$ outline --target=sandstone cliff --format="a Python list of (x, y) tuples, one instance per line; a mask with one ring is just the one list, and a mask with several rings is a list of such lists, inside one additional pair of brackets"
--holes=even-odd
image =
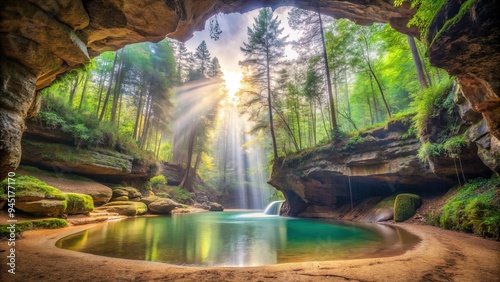
[[(418, 150), (421, 145), (420, 140), (408, 133), (408, 122), (402, 121), (391, 121), (386, 128), (380, 128), (361, 133), (358, 137), (304, 151), (287, 158), (281, 158), (275, 161), (269, 183), (284, 193), (287, 201), (283, 211), (288, 215), (295, 216), (325, 216), (337, 208), (350, 202), (359, 203), (370, 197), (385, 197), (398, 192), (413, 192), (418, 194), (438, 192), (444, 192), (457, 182), (456, 160), (445, 156), (433, 158), (433, 167), (422, 161), (417, 156)], [(460, 155), (463, 166), (463, 173), (467, 179), (482, 176), (489, 176), (493, 172), (480, 159), (477, 154), (478, 149), (476, 143), (471, 143)]]

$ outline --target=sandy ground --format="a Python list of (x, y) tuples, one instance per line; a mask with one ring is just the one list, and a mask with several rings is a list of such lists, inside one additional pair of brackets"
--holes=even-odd
[[(16, 265), (15, 274), (7, 273), (7, 252), (0, 253), (1, 281), (18, 281), (22, 282), (39, 281), (217, 281), (389, 281), (500, 281), (500, 242), (487, 240), (470, 235), (422, 225), (397, 224), (422, 238), (421, 242), (413, 249), (402, 255), (392, 257), (368, 259), (282, 264), (260, 267), (222, 268), (181, 267), (167, 264), (111, 258), (60, 249), (55, 246), (55, 242), (63, 236), (88, 228), (94, 225), (76, 226), (55, 230), (40, 230), (25, 232), (22, 239), (16, 241)], [(0, 244), (0, 250), (7, 248), (5, 240)]]

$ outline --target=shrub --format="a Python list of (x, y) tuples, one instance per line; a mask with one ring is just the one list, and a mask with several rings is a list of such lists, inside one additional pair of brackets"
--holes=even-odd
[(413, 119), (416, 130), (419, 136), (421, 137), (427, 134), (427, 127), (429, 123), (429, 120), (438, 116), (439, 116), (442, 110), (448, 110), (448, 107), (452, 107), (454, 105), (448, 105), (447, 100), (452, 88), (453, 84), (453, 80), (448, 79), (433, 87), (427, 88), (423, 94), (423, 96), (420, 92), (418, 96), (415, 96), (415, 99), (412, 105), (415, 109), (416, 114)]
[(413, 194), (404, 193), (406, 194), (401, 194), (397, 195), (394, 204), (394, 222), (400, 222), (404, 221), (408, 219), (415, 214), (417, 208), (420, 206), (421, 202), (420, 196)]
[(485, 237), (500, 239), (500, 178), (484, 179), (480, 178), (468, 182), (457, 192), (455, 196), (451, 197), (442, 208), (437, 220), (433, 223), (443, 228), (473, 233)]
[(85, 194), (73, 193), (66, 193), (68, 200), (67, 199), (67, 204), (66, 213), (69, 214), (87, 214), (93, 210), (94, 209), (94, 205), (93, 200), (91, 196)]
[(443, 145), (439, 144), (427, 142), (420, 146), (417, 156), (422, 162), (426, 163), (428, 158), (433, 157), (437, 157), (443, 154)]
[(189, 192), (177, 186), (171, 186), (173, 187), (169, 187), (166, 189), (166, 193), (157, 193), (157, 195), (161, 197), (165, 197), (165, 194), (169, 196), (166, 198), (170, 198), (177, 202), (182, 203), (191, 203), (195, 197), (194, 193)]
[(154, 189), (155, 191), (162, 190), (166, 189), (167, 181), (164, 175), (158, 175), (153, 177), (147, 182), (146, 189), (150, 191), (150, 190)]

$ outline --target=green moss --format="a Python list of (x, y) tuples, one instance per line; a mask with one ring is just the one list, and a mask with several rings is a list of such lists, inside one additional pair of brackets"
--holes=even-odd
[(74, 147), (62, 144), (56, 144), (40, 142), (29, 140), (22, 140), (23, 146), (35, 152), (38, 152), (42, 160), (51, 161), (56, 161), (70, 163), (76, 163), (94, 165), (99, 165), (105, 167), (110, 167), (119, 168), (123, 171), (127, 171), (131, 169), (131, 164), (130, 157), (123, 155), (123, 157), (117, 157), (113, 154), (109, 155), (91, 150), (83, 149), (78, 149)]
[(446, 21), (439, 31), (436, 34), (428, 46), (432, 46), (436, 39), (440, 37), (442, 33), (443, 33), (447, 30), (453, 25), (457, 23), (465, 15), (469, 12), (471, 8), (476, 1), (477, 0), (468, 0), (461, 4), (460, 9), (456, 15)]
[(91, 196), (85, 194), (73, 193), (66, 193), (67, 199), (68, 197), (67, 204), (66, 213), (69, 214), (86, 214), (90, 212), (94, 209), (94, 204)]
[(378, 203), (374, 208), (375, 209), (379, 208), (383, 208), (394, 207), (395, 200), (398, 194), (394, 194), (385, 198)]
[(415, 214), (416, 210), (421, 204), (421, 199), (419, 195), (405, 193), (397, 195), (394, 204), (394, 222), (400, 222), (404, 221), (408, 219)]
[(500, 178), (483, 179), (481, 178), (469, 182), (460, 189), (455, 196), (451, 197), (438, 213), (433, 215), (434, 219), (428, 223), (437, 225), (443, 228), (457, 230), (476, 234), (485, 237), (500, 239)]
[[(68, 225), (67, 221), (62, 219), (56, 218), (50, 218), (48, 219), (32, 220), (21, 222), (15, 223), (15, 231), (16, 235), (18, 235), (25, 231), (39, 229), (54, 229), (66, 227)], [(9, 237), (11, 230), (6, 228), (11, 225), (0, 225), (0, 237)]]
[[(59, 190), (51, 186), (50, 186), (34, 177), (30, 176), (24, 176), (18, 175), (14, 178), (15, 182), (10, 183), (11, 186), (15, 187), (16, 194), (16, 198), (23, 197), (37, 197), (49, 199), (66, 200), (66, 195)], [(0, 188), (6, 192), (9, 184), (7, 178), (0, 183)]]

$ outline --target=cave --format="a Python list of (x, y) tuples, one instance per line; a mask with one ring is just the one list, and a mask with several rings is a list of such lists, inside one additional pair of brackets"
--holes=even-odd
[[(417, 37), (420, 32), (414, 27), (408, 28), (407, 23), (415, 12), (407, 1), (396, 8), (391, 0), (357, 1), (320, 0), (287, 2), (278, 0), (238, 1), (217, 0), (203, 1), (155, 0), (145, 3), (141, 1), (127, 2), (112, 0), (68, 1), (8, 0), (0, 2), (0, 27), (1, 47), (0, 80), (2, 84), (0, 96), (0, 175), (3, 179), (9, 171), (13, 171), (19, 164), (21, 153), (21, 138), (25, 128), (24, 122), (26, 118), (36, 115), (39, 104), (38, 91), (51, 84), (60, 74), (86, 63), (92, 58), (105, 51), (118, 49), (128, 44), (147, 41), (158, 42), (166, 36), (183, 41), (188, 40), (196, 30), (204, 29), (204, 22), (217, 13), (246, 12), (263, 6), (275, 8), (287, 5), (313, 10), (338, 18), (347, 18), (361, 25), (368, 25), (375, 22), (388, 23), (396, 30)], [(447, 2), (439, 12), (431, 25), (426, 39), (430, 44), (428, 54), (433, 64), (444, 69), (458, 79), (464, 94), (474, 110), (481, 113), (492, 135), (500, 139), (500, 83), (497, 75), (500, 71), (500, 21), (496, 15), (495, 1), (475, 1), (465, 13), (459, 8), (463, 1), (453, 0)]]

